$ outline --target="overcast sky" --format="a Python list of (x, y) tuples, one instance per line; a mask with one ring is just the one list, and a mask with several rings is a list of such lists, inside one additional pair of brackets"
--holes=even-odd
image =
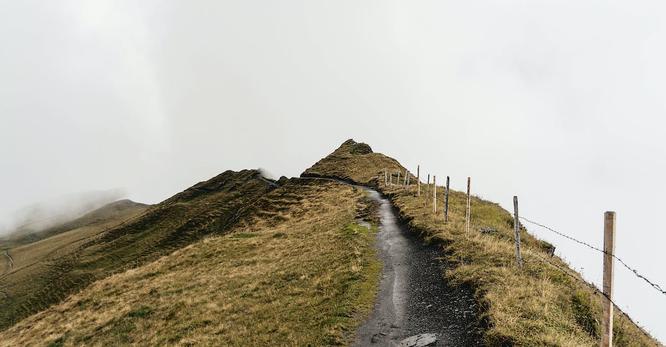
[[(666, 171), (666, 3), (662, 1), (340, 1), (0, 1), (0, 224), (11, 225), (16, 211), (31, 204), (90, 191), (123, 191), (131, 199), (152, 204), (225, 170), (262, 167), (275, 175), (295, 176), (348, 138), (369, 143), (375, 150), (388, 154), (415, 170), (417, 163), (428, 173), (451, 176), (454, 188), (463, 189), (466, 176), (473, 176), (473, 192), (510, 208), (513, 194), (520, 195), (521, 213), (595, 245), (602, 245), (603, 211), (618, 211), (617, 254), (652, 279), (666, 286), (666, 270), (662, 268), (666, 229), (663, 221)], [(662, 341), (666, 341), (666, 298), (623, 269), (616, 268), (616, 302)], [(601, 281), (602, 256), (552, 234), (534, 229), (535, 233), (557, 245), (559, 253), (597, 284)]]

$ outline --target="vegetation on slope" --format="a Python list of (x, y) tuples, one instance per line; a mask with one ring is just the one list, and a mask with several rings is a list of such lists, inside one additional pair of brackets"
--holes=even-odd
[[(437, 216), (432, 213), (431, 197), (417, 196), (415, 179), (410, 187), (384, 185), (383, 176), (385, 168), (404, 173), (405, 169), (394, 160), (378, 153), (371, 153), (368, 146), (349, 140), (334, 152), (304, 172), (304, 176), (334, 177), (374, 186), (387, 196), (399, 210), (401, 218), (414, 231), (435, 242), (440, 242), (450, 266), (443, 277), (453, 284), (471, 286), (475, 291), (477, 300), (484, 309), (483, 319), (487, 327), (485, 338), (489, 346), (593, 346), (599, 343), (601, 308), (601, 298), (572, 270), (560, 258), (549, 256), (550, 246), (522, 230), (523, 253), (526, 263), (522, 271), (515, 266), (513, 238), (513, 220), (510, 214), (498, 205), (475, 197), (472, 202), (472, 226), (468, 235), (465, 231), (464, 222), (465, 218), (466, 194), (452, 191), (450, 198), (450, 222), (443, 223), (443, 196), (439, 196)], [(659, 344), (622, 313), (615, 310), (614, 341), (616, 346), (651, 346)], [(492, 232), (480, 234), (480, 228), (486, 228)]]
[(117, 226), (123, 222), (139, 215), (145, 211), (146, 205), (134, 203), (128, 200), (123, 200), (108, 205), (87, 214), (71, 222), (37, 232), (28, 236), (22, 235), (15, 237), (11, 235), (5, 239), (5, 243), (0, 243), (0, 263), (3, 264), (0, 274), (0, 326), (8, 325), (11, 320), (15, 303), (21, 302), (21, 297), (28, 295), (44, 282), (43, 276), (51, 270), (50, 264), (60, 258), (71, 256), (83, 244), (88, 240), (107, 230)]
[(274, 188), (274, 184), (263, 179), (258, 170), (245, 170), (240, 172), (227, 171), (208, 181), (200, 183), (159, 204), (151, 207), (141, 214), (121, 224), (100, 233), (100, 229), (88, 230), (79, 236), (66, 233), (29, 245), (41, 258), (37, 261), (13, 270), (2, 276), (0, 283), (0, 329), (4, 329), (24, 318), (62, 300), (96, 280), (149, 262), (198, 240), (211, 233), (222, 233), (233, 227), (252, 204), (261, 196)]
[(372, 205), (364, 199), (363, 191), (337, 183), (294, 179), (264, 195), (248, 208), (246, 218), (225, 235), (211, 236), (138, 268), (100, 280), (61, 303), (22, 321), (0, 334), (0, 346), (30, 345), (222, 345), (251, 346), (285, 345), (335, 345), (348, 343), (355, 328), (372, 308), (381, 269), (374, 253), (374, 227), (370, 230), (356, 223), (360, 217), (372, 222)]
[[(126, 200), (122, 200), (105, 206), (71, 222), (35, 233), (36, 241), (30, 242), (33, 238), (28, 239), (21, 237), (14, 239), (11, 235), (6, 243), (0, 243), (0, 248), (5, 254), (0, 262), (6, 262), (5, 271), (1, 272), (3, 283), (10, 281), (24, 268), (31, 267), (39, 267), (39, 263), (60, 254), (66, 254), (72, 251), (87, 239), (96, 235), (144, 212), (147, 206)], [(51, 237), (43, 237), (48, 233), (52, 233)], [(3, 276), (10, 272), (15, 272), (6, 276)]]

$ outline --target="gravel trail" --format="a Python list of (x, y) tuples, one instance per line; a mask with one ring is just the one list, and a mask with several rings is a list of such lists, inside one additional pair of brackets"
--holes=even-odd
[(380, 228), (377, 237), (377, 247), (384, 266), (378, 295), (372, 314), (357, 331), (357, 336), (354, 346), (425, 346), (414, 343), (426, 343), (433, 335), (425, 335), (410, 339), (415, 335), (434, 334), (437, 341), (427, 346), (482, 346), (475, 302), (471, 291), (465, 288), (449, 286), (443, 277), (445, 265), (440, 259), (441, 255), (440, 247), (433, 245), (425, 245), (417, 236), (400, 225), (391, 203), (374, 190), (366, 188), (371, 198), (379, 202)]

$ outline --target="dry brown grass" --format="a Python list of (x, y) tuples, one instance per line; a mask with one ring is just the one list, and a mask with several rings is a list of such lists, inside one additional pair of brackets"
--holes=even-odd
[[(59, 259), (69, 258), (83, 243), (112, 228), (143, 213), (148, 206), (139, 204), (125, 204), (124, 208), (103, 208), (83, 217), (61, 226), (51, 228), (33, 237), (8, 241), (0, 250), (1, 262), (6, 263), (4, 272), (0, 274), (0, 328), (7, 325), (14, 316), (21, 296), (27, 296), (32, 292), (46, 285), (49, 281), (45, 278), (52, 270), (51, 265)], [(13, 267), (9, 266), (5, 251), (13, 258)], [(41, 240), (42, 234), (53, 235)], [(19, 302), (26, 307), (31, 306), (25, 302)], [(36, 242), (28, 243), (29, 239), (37, 239)]]
[[(239, 172), (227, 171), (207, 181), (199, 183), (159, 204), (152, 206), (135, 217), (124, 220), (120, 224), (108, 229), (103, 225), (92, 229), (84, 227), (75, 232), (58, 233), (58, 229), (46, 232), (57, 235), (9, 252), (17, 255), (17, 268), (4, 276), (0, 282), (0, 330), (7, 328), (20, 320), (55, 304), (99, 279), (140, 266), (199, 240), (212, 233), (223, 233), (235, 225), (252, 203), (272, 189), (271, 184), (263, 180), (258, 170), (244, 170)], [(95, 221), (102, 217), (99, 213), (92, 213), (81, 219)], [(80, 220), (67, 224), (72, 225), (87, 225)]]
[[(470, 285), (476, 290), (478, 300), (483, 304), (489, 326), (485, 335), (488, 345), (555, 346), (598, 346), (601, 297), (585, 284), (578, 274), (559, 258), (549, 256), (544, 243), (522, 230), (523, 256), (526, 262), (523, 270), (516, 267), (513, 238), (513, 224), (511, 215), (496, 204), (474, 198), (472, 204), (472, 222), (469, 234), (465, 232), (465, 209), (466, 197), (464, 193), (454, 192), (450, 198), (450, 223), (444, 223), (442, 210), (435, 216), (430, 205), (426, 207), (424, 199), (416, 197), (415, 191), (394, 186), (384, 188), (412, 229), (421, 232), (426, 236), (443, 243), (449, 259), (453, 265), (445, 276), (454, 283)], [(659, 345), (622, 313), (617, 313), (615, 319), (615, 346), (654, 346)], [(479, 232), (482, 227), (495, 229), (497, 233), (483, 234)], [(437, 203), (443, 207), (443, 195)]]
[[(547, 254), (547, 244), (522, 231), (523, 253), (526, 263), (522, 271), (515, 266), (512, 216), (499, 205), (473, 197), (472, 208), (472, 226), (469, 235), (465, 231), (466, 194), (459, 192), (452, 192), (450, 200), (450, 220), (448, 224), (444, 223), (442, 211), (443, 197), (439, 196), (438, 204), (440, 208), (437, 217), (432, 213), (431, 196), (427, 205), (424, 197), (417, 197), (415, 184), (408, 188), (384, 185), (383, 180), (374, 180), (386, 167), (404, 172), (404, 167), (395, 167), (396, 161), (377, 153), (352, 154), (355, 142), (346, 142), (343, 146), (308, 170), (304, 174), (335, 177), (378, 186), (379, 190), (389, 197), (411, 229), (429, 239), (442, 243), (447, 259), (451, 265), (444, 276), (454, 284), (471, 286), (475, 291), (477, 300), (485, 310), (483, 318), (487, 325), (485, 336), (487, 344), (493, 346), (513, 345), (524, 346), (593, 346), (598, 344), (600, 331), (601, 299), (583, 280), (560, 259)], [(623, 314), (616, 311), (614, 333), (615, 346), (655, 346), (659, 344)], [(496, 233), (482, 234), (478, 231), (483, 227), (495, 228)], [(442, 187), (438, 187), (438, 192), (443, 192)], [(565, 269), (566, 273), (555, 267)]]
[(26, 319), (0, 334), (1, 346), (58, 344), (63, 345), (209, 345), (213, 346), (306, 345), (334, 345), (347, 343), (354, 329), (371, 308), (375, 296), (380, 269), (373, 247), (373, 232), (356, 224), (355, 219), (363, 206), (362, 193), (350, 187), (333, 183), (309, 183), (295, 181), (273, 191), (257, 202), (254, 221), (233, 229), (230, 235), (210, 237), (173, 253), (147, 265), (101, 280), (61, 303)]

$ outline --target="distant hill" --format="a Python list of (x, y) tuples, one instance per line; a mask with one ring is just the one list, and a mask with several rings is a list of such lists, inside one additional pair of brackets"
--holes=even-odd
[(0, 238), (0, 249), (10, 247), (14, 247), (34, 242), (68, 231), (96, 224), (104, 224), (108, 222), (125, 220), (125, 218), (138, 212), (145, 210), (149, 205), (138, 203), (126, 199), (110, 203), (97, 209), (87, 213), (80, 217), (73, 220), (64, 222), (47, 228), (29, 231), (24, 228), (20, 228), (12, 233)]

